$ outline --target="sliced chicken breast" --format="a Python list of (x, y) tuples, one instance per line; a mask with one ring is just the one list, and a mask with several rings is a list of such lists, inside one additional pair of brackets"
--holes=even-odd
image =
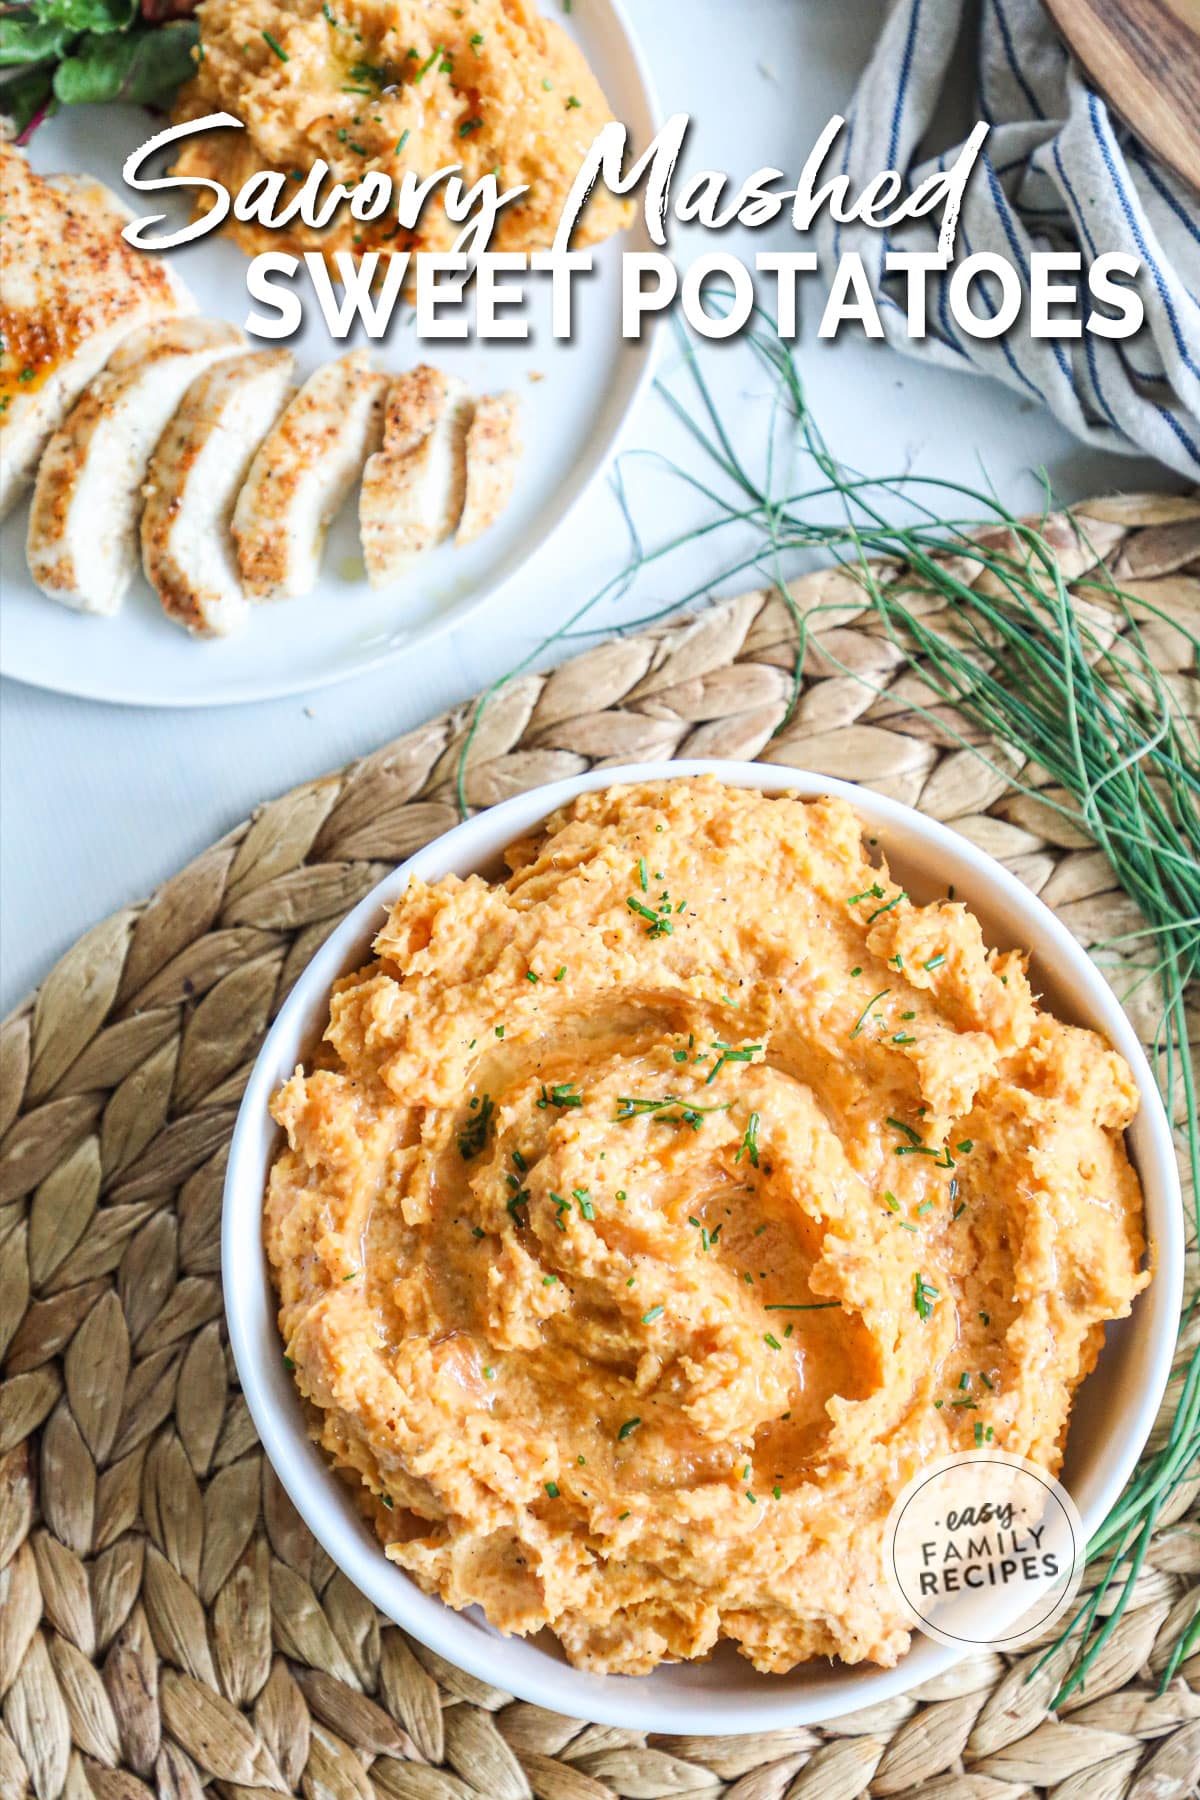
[(241, 332), (228, 323), (181, 317), (146, 326), (124, 340), (50, 440), (38, 467), (27, 533), (27, 558), (33, 578), (44, 593), (75, 609), (109, 615), (117, 612), (139, 563), (138, 523), (143, 505), (143, 488), (152, 451), (191, 383), (211, 365), (246, 348)]
[(517, 429), (517, 398), (510, 392), (485, 396), (476, 403), (466, 439), (466, 466), (465, 499), (455, 539), (457, 546), (466, 545), (492, 526), (503, 512), (511, 497), (521, 450)]
[(194, 312), (193, 301), (165, 261), (130, 247), (119, 234), (132, 215), (102, 184), (84, 177), (43, 178), (33, 173), (21, 151), (0, 142), (0, 212), (4, 217), (5, 260), (3, 297), (0, 308), (0, 518), (31, 480), (48, 439), (124, 337), (149, 322)]
[(232, 529), (243, 585), (252, 600), (292, 597), (310, 592), (315, 585), (327, 530), (369, 456), (382, 442), (387, 377), (371, 370), (367, 351), (358, 350), (320, 367), (299, 390), (257, 451), (235, 506)]
[(288, 399), (293, 359), (288, 351), (272, 350), (239, 356), (218, 364), (194, 381), (159, 441), (150, 464), (140, 531), (144, 571), (168, 615), (197, 634), (225, 635), (244, 623), (250, 607), (243, 591), (230, 528), (236, 499), (256, 452)]
[(464, 382), (421, 364), (395, 380), (388, 391), (383, 449), (369, 458), (364, 472), (360, 506), (360, 530), (365, 563), (371, 586), (383, 587), (397, 579), (411, 560), (451, 535), (461, 516), (466, 492), (466, 441), (474, 404)]

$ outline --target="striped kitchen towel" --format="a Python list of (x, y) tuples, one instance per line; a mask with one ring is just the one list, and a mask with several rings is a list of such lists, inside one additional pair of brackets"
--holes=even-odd
[[(822, 224), (822, 248), (827, 260), (857, 249), (871, 274), (887, 338), (901, 351), (992, 375), (1043, 402), (1074, 434), (1108, 450), (1148, 452), (1177, 471), (1200, 477), (1200, 200), (1113, 117), (1062, 43), (1040, 0), (898, 0), (889, 14), (835, 150), (856, 194), (879, 171), (894, 167), (913, 185), (956, 158), (955, 148), (932, 160), (916, 160), (923, 138), (947, 101), (961, 32), (977, 33), (975, 116), (992, 127), (969, 183), (959, 223), (956, 254), (996, 251), (1022, 272), (1032, 250), (1079, 250), (1087, 263), (1101, 251), (1124, 250), (1138, 258), (1146, 322), (1133, 338), (1032, 339), (1019, 321), (1001, 338), (980, 340), (957, 330), (948, 308), (949, 271), (929, 277), (926, 338), (907, 337), (903, 277), (883, 274), (886, 249), (935, 249), (937, 222), (918, 221), (888, 233), (857, 225)], [(975, 284), (973, 304), (990, 285), (985, 275)]]

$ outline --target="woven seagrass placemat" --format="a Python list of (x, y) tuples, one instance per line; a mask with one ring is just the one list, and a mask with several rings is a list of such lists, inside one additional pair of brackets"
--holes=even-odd
[[(322, 938), (386, 869), (456, 821), (454, 783), (470, 707), (410, 733), (341, 772), (273, 800), (139, 905), (100, 923), (70, 950), (0, 1036), (0, 1795), (135, 1800), (302, 1793), (309, 1800), (719, 1800), (851, 1800), (859, 1794), (1001, 1800), (1044, 1791), (1061, 1800), (1172, 1800), (1200, 1777), (1200, 1653), (1158, 1692), (1171, 1648), (1200, 1608), (1200, 1479), (1179, 1490), (1166, 1510), (1124, 1618), (1081, 1693), (1051, 1715), (1062, 1658), (1028, 1680), (1038, 1654), (977, 1656), (911, 1694), (825, 1726), (731, 1738), (655, 1738), (561, 1719), (455, 1670), (380, 1617), (312, 1541), (265, 1464), (238, 1388), (222, 1323), (218, 1237), (224, 1155), (243, 1084), (266, 1025)], [(681, 755), (756, 757), (862, 781), (946, 821), (1014, 869), (1087, 944), (1136, 925), (1104, 857), (1042, 801), (1006, 787), (1004, 751), (992, 770), (956, 740), (980, 735), (947, 708), (915, 713), (930, 697), (848, 575), (826, 570), (793, 585), (799, 612), (815, 605), (800, 701), (786, 723), (798, 633), (782, 598), (753, 592), (652, 633), (611, 641), (550, 674), (516, 679), (488, 705), (470, 748), (465, 791), (475, 807), (593, 765)], [(1137, 495), (1084, 507), (1087, 546), (1063, 519), (1049, 527), (1070, 580), (1104, 557), (1128, 591), (1195, 625), (1200, 619), (1200, 501)], [(1147, 622), (1148, 642), (1187, 708), (1200, 719), (1200, 686), (1179, 637)], [(1143, 988), (1135, 1022), (1149, 1030), (1154, 1006)], [(1078, 603), (1103, 628), (1094, 592)]]

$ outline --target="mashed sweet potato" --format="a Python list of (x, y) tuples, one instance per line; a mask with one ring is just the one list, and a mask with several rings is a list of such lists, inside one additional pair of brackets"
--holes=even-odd
[(1018, 951), (991, 951), (962, 903), (914, 904), (872, 859), (856, 815), (842, 801), (772, 798), (702, 779), (588, 794), (511, 852), (508, 881), (413, 882), (377, 936), (375, 961), (337, 985), (322, 1050), (276, 1097), (288, 1140), (271, 1173), (264, 1223), (283, 1336), (320, 1441), (358, 1490), (391, 1558), (456, 1608), (476, 1603), (507, 1633), (552, 1628), (577, 1666), (633, 1673), (731, 1641), (764, 1672), (824, 1655), (894, 1664), (909, 1641), (882, 1569), (882, 1527), (893, 1499), (916, 1470), (943, 1453), (986, 1442), (1058, 1469), (1074, 1390), (1096, 1361), (1105, 1321), (1125, 1314), (1143, 1283), (1142, 1197), (1121, 1137), (1137, 1106), (1130, 1069), (1100, 1038), (1039, 1010)]
[[(206, 132), (184, 141), (174, 172), (218, 181), (233, 194), (261, 170), (303, 178), (320, 157), (347, 186), (378, 170), (398, 183), (408, 169), (425, 178), (446, 165), (461, 164), (466, 186), (493, 171), (502, 189), (528, 184), (529, 194), (503, 207), (490, 248), (525, 252), (550, 246), (569, 190), (590, 142), (612, 115), (604, 95), (575, 44), (556, 21), (544, 17), (526, 0), (231, 0), (204, 0), (199, 8), (200, 54), (196, 75), (182, 90), (174, 114), (177, 123), (224, 110), (241, 120), (245, 129)], [(397, 228), (394, 215), (356, 224), (343, 205), (334, 223), (318, 232), (299, 223), (277, 230), (231, 218), (226, 228), (248, 253), (284, 251), (448, 250), (459, 232), (434, 193), (415, 232)], [(630, 206), (600, 188), (582, 216), (575, 242), (581, 247), (600, 242), (628, 223)]]

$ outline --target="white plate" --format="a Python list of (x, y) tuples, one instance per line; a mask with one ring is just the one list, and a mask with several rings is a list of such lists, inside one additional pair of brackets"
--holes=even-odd
[(824, 1721), (880, 1703), (946, 1671), (967, 1653), (918, 1634), (910, 1651), (893, 1670), (817, 1661), (776, 1677), (759, 1674), (727, 1644), (708, 1662), (661, 1665), (646, 1677), (599, 1676), (570, 1667), (549, 1632), (530, 1640), (500, 1637), (476, 1608), (456, 1613), (390, 1563), (322, 1451), (311, 1441), (296, 1387), (284, 1364), (262, 1238), (262, 1206), (267, 1174), (281, 1137), (268, 1115), (269, 1098), (308, 1052), (327, 1019), (329, 990), (341, 973), (361, 965), (388, 909), (413, 878), (433, 882), (448, 873), (499, 875), (502, 851), (576, 794), (618, 783), (713, 773), (732, 785), (801, 795), (840, 794), (876, 832), (893, 874), (919, 900), (943, 893), (951, 882), (981, 920), (988, 943), (1029, 947), (1035, 987), (1061, 1017), (1103, 1032), (1133, 1070), (1142, 1103), (1127, 1140), (1143, 1184), (1153, 1283), (1136, 1301), (1130, 1317), (1107, 1327), (1103, 1352), (1073, 1406), (1063, 1478), (1091, 1535), (1112, 1508), (1148, 1436), (1167, 1380), (1178, 1331), (1184, 1253), (1179, 1176), (1167, 1117), (1136, 1035), (1103, 977), (1062, 923), (1008, 871), (952, 829), (869, 790), (786, 767), (732, 762), (684, 761), (605, 769), (521, 794), (460, 824), (386, 877), (333, 932), (295, 983), (259, 1053), (233, 1133), (224, 1192), (221, 1262), (228, 1329), (245, 1399), (268, 1457), (296, 1507), (322, 1546), (371, 1601), (429, 1647), (473, 1674), (550, 1710), (617, 1726), (666, 1732), (744, 1733)]
[[(529, 341), (418, 342), (408, 306), (397, 307), (388, 335), (374, 347), (377, 366), (400, 370), (424, 359), (464, 377), (478, 393), (511, 387), (519, 395), (524, 453), (512, 504), (496, 527), (463, 551), (445, 545), (400, 584), (380, 594), (348, 571), (361, 567), (352, 500), (330, 534), (318, 591), (305, 598), (255, 609), (247, 629), (228, 640), (195, 640), (165, 618), (151, 589), (140, 579), (114, 620), (79, 615), (40, 594), (27, 574), (23, 550), (27, 505), (17, 507), (0, 532), (3, 602), (0, 614), (0, 673), (39, 687), (123, 704), (197, 706), (263, 699), (333, 684), (405, 652), (464, 619), (519, 570), (607, 465), (623, 425), (651, 373), (652, 335), (626, 341), (618, 329), (620, 251), (649, 247), (640, 211), (632, 229), (595, 250), (595, 275), (576, 283), (573, 338), (552, 340), (545, 277), (530, 277)], [(41, 172), (82, 169), (97, 175), (141, 212), (161, 198), (125, 190), (120, 171), (126, 155), (162, 124), (140, 108), (90, 107), (64, 110), (33, 136), (30, 161)], [(636, 149), (648, 144), (658, 118), (651, 82), (618, 0), (590, 0), (561, 18), (582, 49)], [(248, 312), (244, 253), (214, 234), (173, 253), (174, 262), (204, 313), (242, 324)], [(301, 376), (367, 338), (331, 339), (310, 290), (301, 287), (306, 324), (289, 344)]]

